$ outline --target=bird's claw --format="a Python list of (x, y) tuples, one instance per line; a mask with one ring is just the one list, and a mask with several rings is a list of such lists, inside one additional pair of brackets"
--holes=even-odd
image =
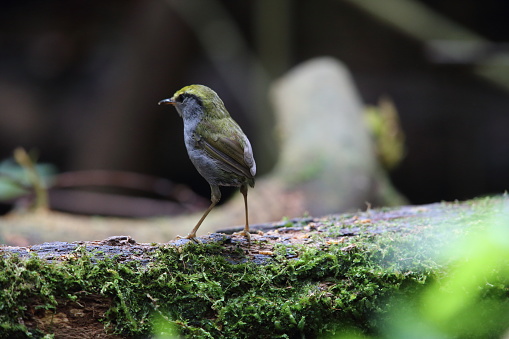
[(244, 236), (247, 240), (247, 241), (250, 245), (251, 238), (250, 233), (247, 231), (243, 230), (243, 231), (233, 233), (235, 234), (233, 235), (240, 236)]
[(176, 239), (180, 240), (181, 239), (186, 239), (191, 240), (196, 243), (201, 243), (197, 240), (196, 235), (190, 234), (186, 235), (188, 236), (182, 236), (178, 235), (177, 234)]

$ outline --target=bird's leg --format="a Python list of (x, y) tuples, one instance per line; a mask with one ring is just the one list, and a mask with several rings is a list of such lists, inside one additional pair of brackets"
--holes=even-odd
[(240, 187), (240, 191), (243, 195), (244, 199), (245, 211), (245, 225), (244, 229), (242, 233), (247, 239), (248, 243), (250, 243), (249, 223), (248, 218), (248, 209), (247, 196), (248, 188), (245, 184)]
[(199, 228), (206, 217), (216, 204), (220, 201), (221, 197), (221, 193), (218, 186), (216, 185), (210, 185), (211, 189), (211, 204), (208, 208), (204, 213), (196, 225), (191, 232), (184, 238), (190, 239), (194, 241), (196, 241), (196, 233)]

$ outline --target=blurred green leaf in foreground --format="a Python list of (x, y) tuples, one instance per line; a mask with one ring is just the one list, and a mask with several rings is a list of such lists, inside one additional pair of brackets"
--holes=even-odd
[[(423, 288), (421, 292), (411, 296), (390, 300), (388, 306), (390, 315), (387, 321), (381, 321), (377, 335), (370, 336), (353, 332), (336, 337), (343, 339), (393, 338), (397, 339), (412, 338), (509, 338), (509, 205), (505, 201), (505, 206), (500, 210), (481, 215), (475, 213), (470, 216), (479, 225), (466, 232), (465, 236), (451, 241), (450, 245), (437, 260), (446, 262), (449, 268), (444, 276)], [(455, 235), (442, 234), (441, 236), (454, 239)]]

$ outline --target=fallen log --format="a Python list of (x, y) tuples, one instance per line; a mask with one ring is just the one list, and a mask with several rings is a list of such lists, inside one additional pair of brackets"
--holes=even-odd
[[(458, 255), (448, 255), (448, 249), (467, 235), (488, 230), (492, 221), (505, 219), (507, 201), (505, 197), (475, 199), (471, 201), (378, 209), (321, 217), (298, 218), (274, 223), (255, 225), (250, 244), (242, 237), (235, 234), (214, 233), (198, 238), (198, 243), (184, 239), (159, 244), (138, 243), (129, 236), (119, 236), (100, 241), (56, 242), (24, 247), (0, 246), (0, 330), (5, 337), (42, 336), (53, 333), (57, 338), (100, 337), (110, 338), (176, 334), (192, 337), (314, 337), (354, 331), (370, 334), (383, 334), (394, 315), (394, 309), (411, 311), (421, 293), (438, 282), (447, 282), (451, 265), (457, 262)], [(474, 287), (492, 302), (489, 309), (500, 311), (493, 303), (500, 300), (506, 305), (509, 286), (506, 271), (498, 269), (501, 274), (487, 277), (486, 283)], [(491, 334), (502, 333), (506, 327), (500, 317), (489, 329)], [(506, 256), (502, 262), (504, 268), (509, 260)], [(402, 307), (397, 301), (407, 300)]]

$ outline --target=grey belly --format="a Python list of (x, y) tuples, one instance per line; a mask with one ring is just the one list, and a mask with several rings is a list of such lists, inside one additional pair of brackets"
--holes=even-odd
[(245, 179), (232, 172), (227, 170), (224, 165), (223, 165), (218, 161), (205, 155), (205, 151), (195, 149), (193, 150), (188, 150), (188, 152), (190, 159), (200, 174), (205, 178), (208, 183), (212, 185), (225, 186), (241, 186)]

